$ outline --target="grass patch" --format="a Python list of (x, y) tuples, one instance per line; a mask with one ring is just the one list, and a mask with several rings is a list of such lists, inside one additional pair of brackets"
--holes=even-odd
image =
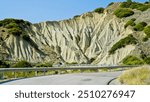
[(145, 63), (150, 65), (150, 57), (148, 57), (144, 59), (144, 61)]
[(120, 76), (119, 76), (118, 80), (122, 83), (120, 84), (131, 85), (150, 85), (150, 68), (144, 68), (146, 67), (142, 68), (137, 68), (126, 71)]
[(144, 63), (144, 61), (134, 56), (128, 56), (124, 58), (122, 62), (124, 63), (122, 64), (129, 65), (143, 65)]
[(121, 18), (130, 16), (134, 14), (134, 13), (131, 9), (125, 8), (120, 8), (116, 10), (115, 9), (114, 14), (119, 18)]
[(144, 29), (144, 33), (148, 36), (146, 37), (150, 37), (150, 26), (146, 26)]
[(28, 67), (32, 67), (31, 63), (30, 63), (26, 61), (20, 61), (18, 62), (13, 65), (12, 66), (12, 67), (17, 68)]
[(109, 51), (109, 54), (114, 54), (116, 50), (124, 47), (127, 45), (132, 44), (137, 44), (137, 39), (134, 38), (133, 35), (128, 35), (128, 36), (122, 39), (115, 44), (113, 46)]
[(147, 26), (147, 23), (143, 22), (141, 22), (137, 24), (132, 28), (136, 31), (143, 31), (145, 26)]
[(144, 4), (136, 2), (125, 2), (121, 3), (120, 7), (123, 8), (127, 8), (134, 9), (142, 11), (146, 11), (149, 7), (150, 9), (150, 5), (148, 4)]
[(127, 22), (124, 26), (124, 28), (126, 28), (130, 25), (131, 26), (135, 26), (136, 25), (134, 21), (137, 19), (132, 18), (134, 19), (132, 19), (128, 21)]

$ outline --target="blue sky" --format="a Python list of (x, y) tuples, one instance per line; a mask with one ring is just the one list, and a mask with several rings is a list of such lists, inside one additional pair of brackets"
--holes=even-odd
[[(124, 0), (0, 0), (1, 5), (0, 6), (0, 20), (1, 20), (5, 18), (14, 18), (27, 20), (33, 23), (36, 23), (44, 21), (62, 20), (64, 19), (71, 18), (76, 15), (79, 15), (85, 12), (91, 11), (99, 7), (105, 7), (111, 2), (126, 1)], [(136, 0), (134, 1), (144, 2), (147, 0)]]

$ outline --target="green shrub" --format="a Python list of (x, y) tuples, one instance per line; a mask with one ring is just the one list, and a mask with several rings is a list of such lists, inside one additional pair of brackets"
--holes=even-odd
[(136, 21), (136, 18), (133, 18), (130, 20), (135, 21)]
[(22, 38), (27, 41), (31, 39), (30, 38), (29, 35), (25, 34), (24, 35), (23, 33)]
[(40, 63), (35, 66), (37, 67), (52, 67), (52, 63), (48, 62), (46, 63)]
[(114, 44), (112, 48), (110, 49), (109, 54), (114, 54), (116, 50), (126, 46), (126, 45), (133, 44), (137, 44), (137, 39), (134, 38), (133, 35), (128, 35), (127, 37), (122, 39), (115, 44)]
[(24, 30), (24, 26), (28, 26), (32, 23), (23, 20), (13, 19), (9, 18), (11, 19), (5, 19), (0, 21), (0, 26), (4, 26), (3, 27), (8, 29), (8, 33), (19, 36), (24, 33), (23, 28)]
[(146, 26), (144, 29), (144, 33), (148, 36), (146, 37), (150, 37), (150, 26)]
[(137, 10), (144, 11), (145, 11), (149, 8), (150, 8), (148, 5), (145, 5), (138, 7)]
[(144, 11), (148, 9), (149, 7), (150, 9), (150, 6), (149, 5), (136, 2), (124, 2), (122, 3), (121, 3), (120, 7), (125, 8), (138, 9), (136, 10)]
[(0, 21), (0, 25), (4, 27), (9, 24), (12, 23), (14, 23), (18, 25), (20, 24), (24, 24), (22, 23), (29, 25), (30, 23), (30, 22), (22, 20), (23, 19), (15, 19), (11, 18), (7, 18), (5, 19)]
[(146, 64), (150, 64), (150, 57), (148, 57), (144, 59), (144, 61)]
[(132, 3), (133, 2), (122, 2), (120, 5), (121, 8), (129, 8)]
[(94, 12), (101, 13), (105, 12), (104, 11), (104, 8), (100, 7), (102, 8), (98, 8), (94, 10)]
[(5, 28), (9, 29), (14, 28), (19, 28), (19, 26), (15, 23), (10, 23), (6, 25)]
[(147, 36), (143, 38), (142, 41), (146, 42), (146, 40), (147, 42), (149, 38)]
[(123, 59), (123, 64), (128, 65), (143, 65), (145, 63), (143, 61), (138, 58), (134, 56), (128, 56)]
[(135, 26), (135, 25), (134, 21), (136, 20), (132, 19), (128, 21), (124, 26), (125, 28), (129, 26), (130, 25), (131, 26)]
[(30, 63), (26, 61), (20, 61), (18, 62), (12, 66), (16, 68), (23, 67), (32, 67), (31, 63)]
[(135, 13), (131, 10), (126, 8), (122, 8), (115, 10), (114, 13), (117, 17), (121, 18), (130, 16), (134, 14)]
[(17, 28), (11, 28), (13, 29), (9, 29), (8, 32), (8, 33), (12, 34), (16, 36), (19, 36), (23, 33), (21, 29)]
[(139, 23), (134, 26), (134, 30), (137, 31), (143, 31), (145, 26), (148, 24), (144, 22), (141, 22)]
[(0, 68), (9, 68), (10, 67), (10, 63), (9, 65), (8, 63), (1, 60), (0, 61)]

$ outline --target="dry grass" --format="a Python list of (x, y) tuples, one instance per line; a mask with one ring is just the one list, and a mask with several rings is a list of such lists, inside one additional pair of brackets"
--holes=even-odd
[(126, 71), (120, 76), (119, 76), (118, 80), (122, 83), (120, 84), (131, 85), (150, 85), (150, 68), (144, 67), (140, 68), (137, 68)]

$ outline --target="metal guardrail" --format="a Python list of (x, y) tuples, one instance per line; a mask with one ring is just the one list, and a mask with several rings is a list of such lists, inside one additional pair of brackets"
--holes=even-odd
[(96, 70), (104, 68), (107, 68), (111, 70), (111, 69), (118, 68), (122, 68), (123, 71), (125, 67), (126, 68), (138, 67), (140, 66), (68, 66), (64, 67), (48, 67), (34, 68), (0, 68), (0, 74), (1, 72), (3, 76), (5, 72), (14, 72), (14, 76), (15, 78), (15, 73), (18, 72), (27, 72), (34, 71), (35, 72), (35, 76), (36, 76), (38, 71), (44, 72), (43, 73), (43, 75), (46, 75), (46, 72), (49, 71), (58, 71), (73, 70), (82, 70), (80, 71), (85, 70), (94, 70), (95, 69)]

